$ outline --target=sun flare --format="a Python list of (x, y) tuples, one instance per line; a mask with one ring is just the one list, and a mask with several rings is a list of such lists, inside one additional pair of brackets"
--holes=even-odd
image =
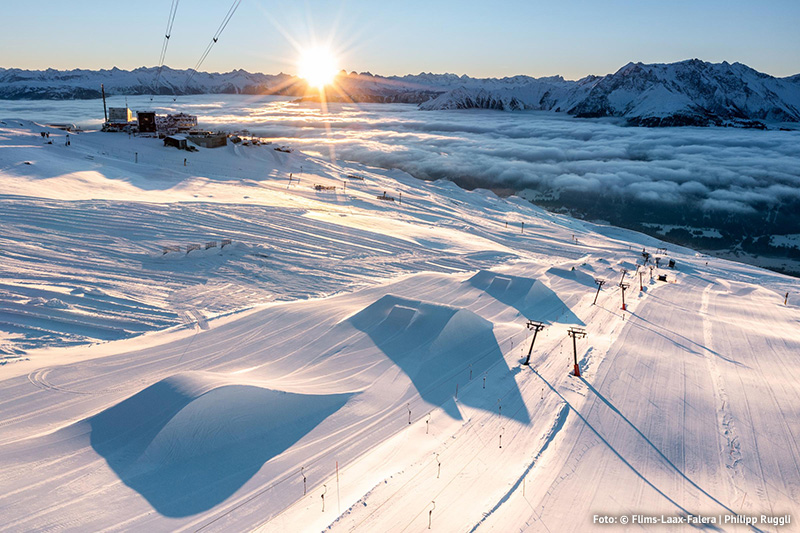
[(336, 59), (329, 49), (321, 47), (305, 50), (301, 55), (298, 65), (298, 73), (300, 77), (305, 79), (310, 86), (321, 88), (332, 83), (338, 72), (337, 62)]

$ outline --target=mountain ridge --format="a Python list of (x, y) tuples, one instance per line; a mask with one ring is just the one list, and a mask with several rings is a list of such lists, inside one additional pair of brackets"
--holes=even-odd
[(526, 109), (564, 112), (582, 118), (617, 117), (626, 119), (630, 125), (655, 126), (710, 126), (765, 127), (762, 121), (779, 122), (800, 122), (800, 74), (780, 79), (757, 71), (741, 63), (711, 63), (693, 59), (669, 64), (628, 63), (612, 74), (600, 77), (586, 77), (576, 81), (553, 82), (545, 79), (535, 79), (521, 87), (503, 89), (488, 93), (462, 87), (442, 94), (420, 106), (424, 109), (453, 109), (486, 108), (509, 110)]
[[(399, 76), (379, 76), (369, 73), (343, 72), (336, 78), (336, 87), (326, 93), (326, 100), (336, 102), (394, 103), (418, 104), (422, 110), (489, 109), (506, 111), (539, 110), (562, 112), (581, 118), (618, 117), (636, 126), (727, 126), (765, 128), (765, 122), (800, 122), (800, 74), (779, 78), (758, 71), (738, 62), (708, 63), (697, 58), (673, 63), (655, 63), (629, 62), (613, 73), (602, 76), (591, 75), (577, 80), (566, 80), (558, 75), (539, 78), (522, 75), (500, 78), (476, 78), (451, 73), (437, 74), (424, 72)], [(316, 96), (308, 96), (308, 85), (301, 78), (282, 73), (273, 75), (249, 72), (239, 69), (223, 73), (198, 72), (168, 68), (142, 67), (128, 71), (115, 67), (101, 70), (29, 70), (0, 68), (0, 99), (87, 99), (100, 97), (100, 83), (104, 84), (106, 94), (142, 95), (147, 94), (267, 94), (304, 97), (315, 101)]]

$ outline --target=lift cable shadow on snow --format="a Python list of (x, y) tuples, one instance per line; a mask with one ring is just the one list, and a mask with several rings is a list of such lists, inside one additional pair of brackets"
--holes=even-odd
[(726, 362), (740, 367), (749, 368), (747, 365), (724, 356), (718, 352), (699, 343), (679, 333), (669, 330), (664, 327), (650, 321), (635, 313), (628, 313), (633, 317), (652, 326), (648, 328), (633, 321), (629, 322), (636, 327), (647, 329), (660, 336), (666, 339), (675, 345), (693, 354), (702, 355), (701, 353), (691, 350), (671, 339), (666, 335), (655, 330), (654, 328), (659, 328), (664, 330), (688, 343), (721, 359)]
[[(617, 450), (601, 434), (587, 419), (584, 415), (579, 412), (555, 387), (534, 369), (531, 369), (546, 385), (551, 391), (557, 395), (608, 448), (616, 456), (634, 473), (643, 481), (654, 490), (686, 515), (697, 515), (690, 512), (660, 489), (634, 466)], [(668, 460), (663, 455), (651, 442), (650, 444), (663, 459), (680, 475), (685, 479), (694, 487), (710, 499), (732, 515), (737, 515), (734, 511), (709, 494), (690, 479), (687, 477)], [(649, 444), (649, 440), (634, 427), (634, 430), (646, 440)], [(712, 525), (705, 526), (718, 531), (722, 529)], [(759, 532), (763, 530), (761, 530), (751, 525), (752, 530)], [(633, 427), (628, 420), (623, 417), (622, 418)], [(619, 415), (619, 411), (610, 406)], [(589, 385), (584, 379), (580, 380)]]
[(673, 463), (647, 436), (625, 416), (603, 395), (598, 391), (584, 378), (579, 378), (597, 398), (601, 400), (607, 407), (617, 415), (639, 435), (666, 463), (684, 479), (690, 483), (694, 487), (718, 505), (722, 507), (732, 515), (737, 515), (734, 511), (706, 491), (690, 478)]

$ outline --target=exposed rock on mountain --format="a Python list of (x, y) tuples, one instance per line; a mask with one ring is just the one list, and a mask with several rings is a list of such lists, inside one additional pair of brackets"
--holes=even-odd
[[(764, 123), (800, 122), (800, 74), (778, 79), (739, 63), (709, 63), (695, 59), (670, 64), (629, 63), (614, 73), (602, 77), (591, 76), (575, 81), (568, 81), (559, 76), (540, 78), (517, 76), (499, 79), (482, 79), (446, 74), (421, 73), (417, 75), (382, 77), (368, 73), (342, 72), (325, 94), (326, 100), (334, 102), (413, 103), (426, 110), (458, 109), (543, 110), (568, 113), (578, 117), (617, 117), (626, 119), (629, 124), (644, 126), (709, 126), (766, 127)], [(226, 73), (200, 73), (190, 76), (192, 71), (164, 68), (156, 82), (157, 68), (141, 68), (130, 71), (119, 70), (26, 71), (18, 69), (0, 69), (0, 99), (75, 99), (99, 97), (102, 82), (108, 94), (275, 94), (319, 99), (302, 79), (285, 74), (267, 75), (238, 70)]]
[(764, 127), (759, 121), (782, 122), (800, 122), (800, 75), (781, 79), (758, 72), (740, 63), (709, 63), (694, 59), (671, 64), (655, 64), (629, 63), (615, 73), (602, 77), (591, 77), (572, 82), (560, 80), (530, 78), (527, 83), (491, 90), (459, 87), (423, 104), (424, 109), (483, 108), (511, 110), (528, 109), (563, 111), (579, 117), (623, 117), (631, 124), (647, 126), (728, 125), (747, 127)]

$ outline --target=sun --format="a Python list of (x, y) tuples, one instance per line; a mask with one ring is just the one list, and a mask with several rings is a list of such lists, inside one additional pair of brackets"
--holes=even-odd
[(298, 63), (298, 73), (300, 77), (305, 79), (310, 86), (321, 88), (332, 83), (338, 72), (337, 62), (336, 59), (329, 49), (320, 47), (303, 50)]

